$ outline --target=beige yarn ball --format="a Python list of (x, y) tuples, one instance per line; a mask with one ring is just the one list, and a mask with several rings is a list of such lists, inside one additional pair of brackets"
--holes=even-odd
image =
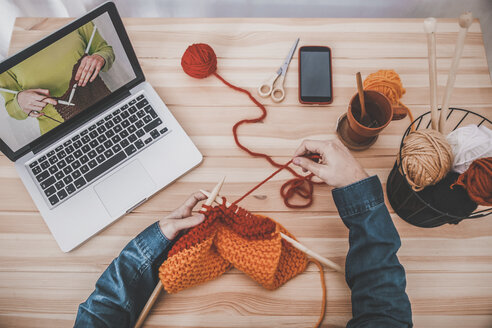
[(444, 178), (451, 169), (453, 161), (453, 156), (451, 148), (444, 135), (432, 129), (426, 129), (411, 132), (404, 140), (401, 152), (400, 172), (406, 176), (407, 181), (414, 191), (419, 191), (430, 185), (434, 185)]

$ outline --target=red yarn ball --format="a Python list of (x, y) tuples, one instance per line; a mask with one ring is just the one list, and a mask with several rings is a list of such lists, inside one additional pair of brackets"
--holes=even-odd
[(185, 73), (195, 78), (203, 78), (207, 77), (215, 72), (217, 68), (217, 59), (216, 55), (214, 51), (209, 45), (201, 43), (193, 44), (187, 48), (181, 59), (181, 65)]
[(485, 158), (482, 158), (474, 161), (464, 173), (460, 175), (454, 185), (460, 185), (464, 187), (473, 201), (480, 205), (492, 206), (492, 157)]

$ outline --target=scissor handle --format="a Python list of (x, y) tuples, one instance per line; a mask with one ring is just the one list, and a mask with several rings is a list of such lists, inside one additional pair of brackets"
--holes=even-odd
[(271, 93), (272, 100), (277, 103), (282, 101), (285, 97), (284, 84), (285, 75), (281, 75), (278, 80), (275, 87), (274, 88)]
[(265, 97), (269, 97), (272, 92), (274, 88), (274, 84), (278, 77), (278, 74), (274, 74), (267, 80), (262, 83), (258, 89), (258, 92), (260, 96)]

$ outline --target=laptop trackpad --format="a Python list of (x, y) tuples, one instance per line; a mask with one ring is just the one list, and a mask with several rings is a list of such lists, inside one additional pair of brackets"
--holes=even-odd
[(117, 171), (95, 186), (94, 189), (106, 208), (111, 217), (121, 216), (127, 211), (147, 198), (155, 188), (154, 183), (150, 176), (142, 165), (138, 159), (137, 159)]

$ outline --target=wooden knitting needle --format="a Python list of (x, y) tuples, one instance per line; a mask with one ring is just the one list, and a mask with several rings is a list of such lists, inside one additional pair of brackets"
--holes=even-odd
[(428, 59), (429, 72), (430, 92), (430, 96), (431, 118), (432, 129), (438, 131), (439, 119), (439, 114), (437, 106), (437, 81), (436, 58), (436, 39), (435, 35), (437, 26), (435, 17), (429, 17), (424, 20), (424, 28), (427, 35)]
[(357, 72), (356, 75), (357, 86), (360, 104), (361, 106), (361, 114), (360, 121), (361, 123), (364, 122), (367, 116), (366, 108), (365, 106), (364, 93), (362, 81), (361, 74), (360, 72)]
[[(295, 240), (284, 234), (280, 232), (280, 236), (287, 241), (294, 247), (308, 255), (316, 259), (330, 268), (334, 270), (343, 274), (344, 270), (340, 266), (334, 262), (318, 254)], [(222, 200), (218, 194), (214, 201), (219, 204), (222, 204)], [(200, 190), (205, 196), (210, 196), (211, 194), (204, 190)], [(230, 207), (232, 205), (228, 202), (225, 203), (226, 207)]]
[[(136, 328), (140, 328), (144, 322), (153, 305), (154, 304), (163, 288), (162, 282), (159, 280), (155, 288), (144, 307), (140, 314), (134, 327)], [(217, 196), (225, 180), (225, 175), (214, 188), (212, 193), (201, 191), (204, 195), (206, 195), (208, 198), (204, 204), (208, 206), (212, 205), (213, 201)], [(202, 211), (204, 208), (202, 205)]]
[(448, 76), (446, 88), (444, 93), (442, 102), (441, 107), (441, 111), (439, 123), (439, 132), (445, 133), (446, 118), (448, 113), (450, 97), (453, 89), (456, 77), (456, 73), (458, 69), (458, 65), (461, 57), (468, 29), (472, 23), (473, 19), (471, 12), (466, 12), (460, 16), (459, 21), (460, 29), (450, 70)]

